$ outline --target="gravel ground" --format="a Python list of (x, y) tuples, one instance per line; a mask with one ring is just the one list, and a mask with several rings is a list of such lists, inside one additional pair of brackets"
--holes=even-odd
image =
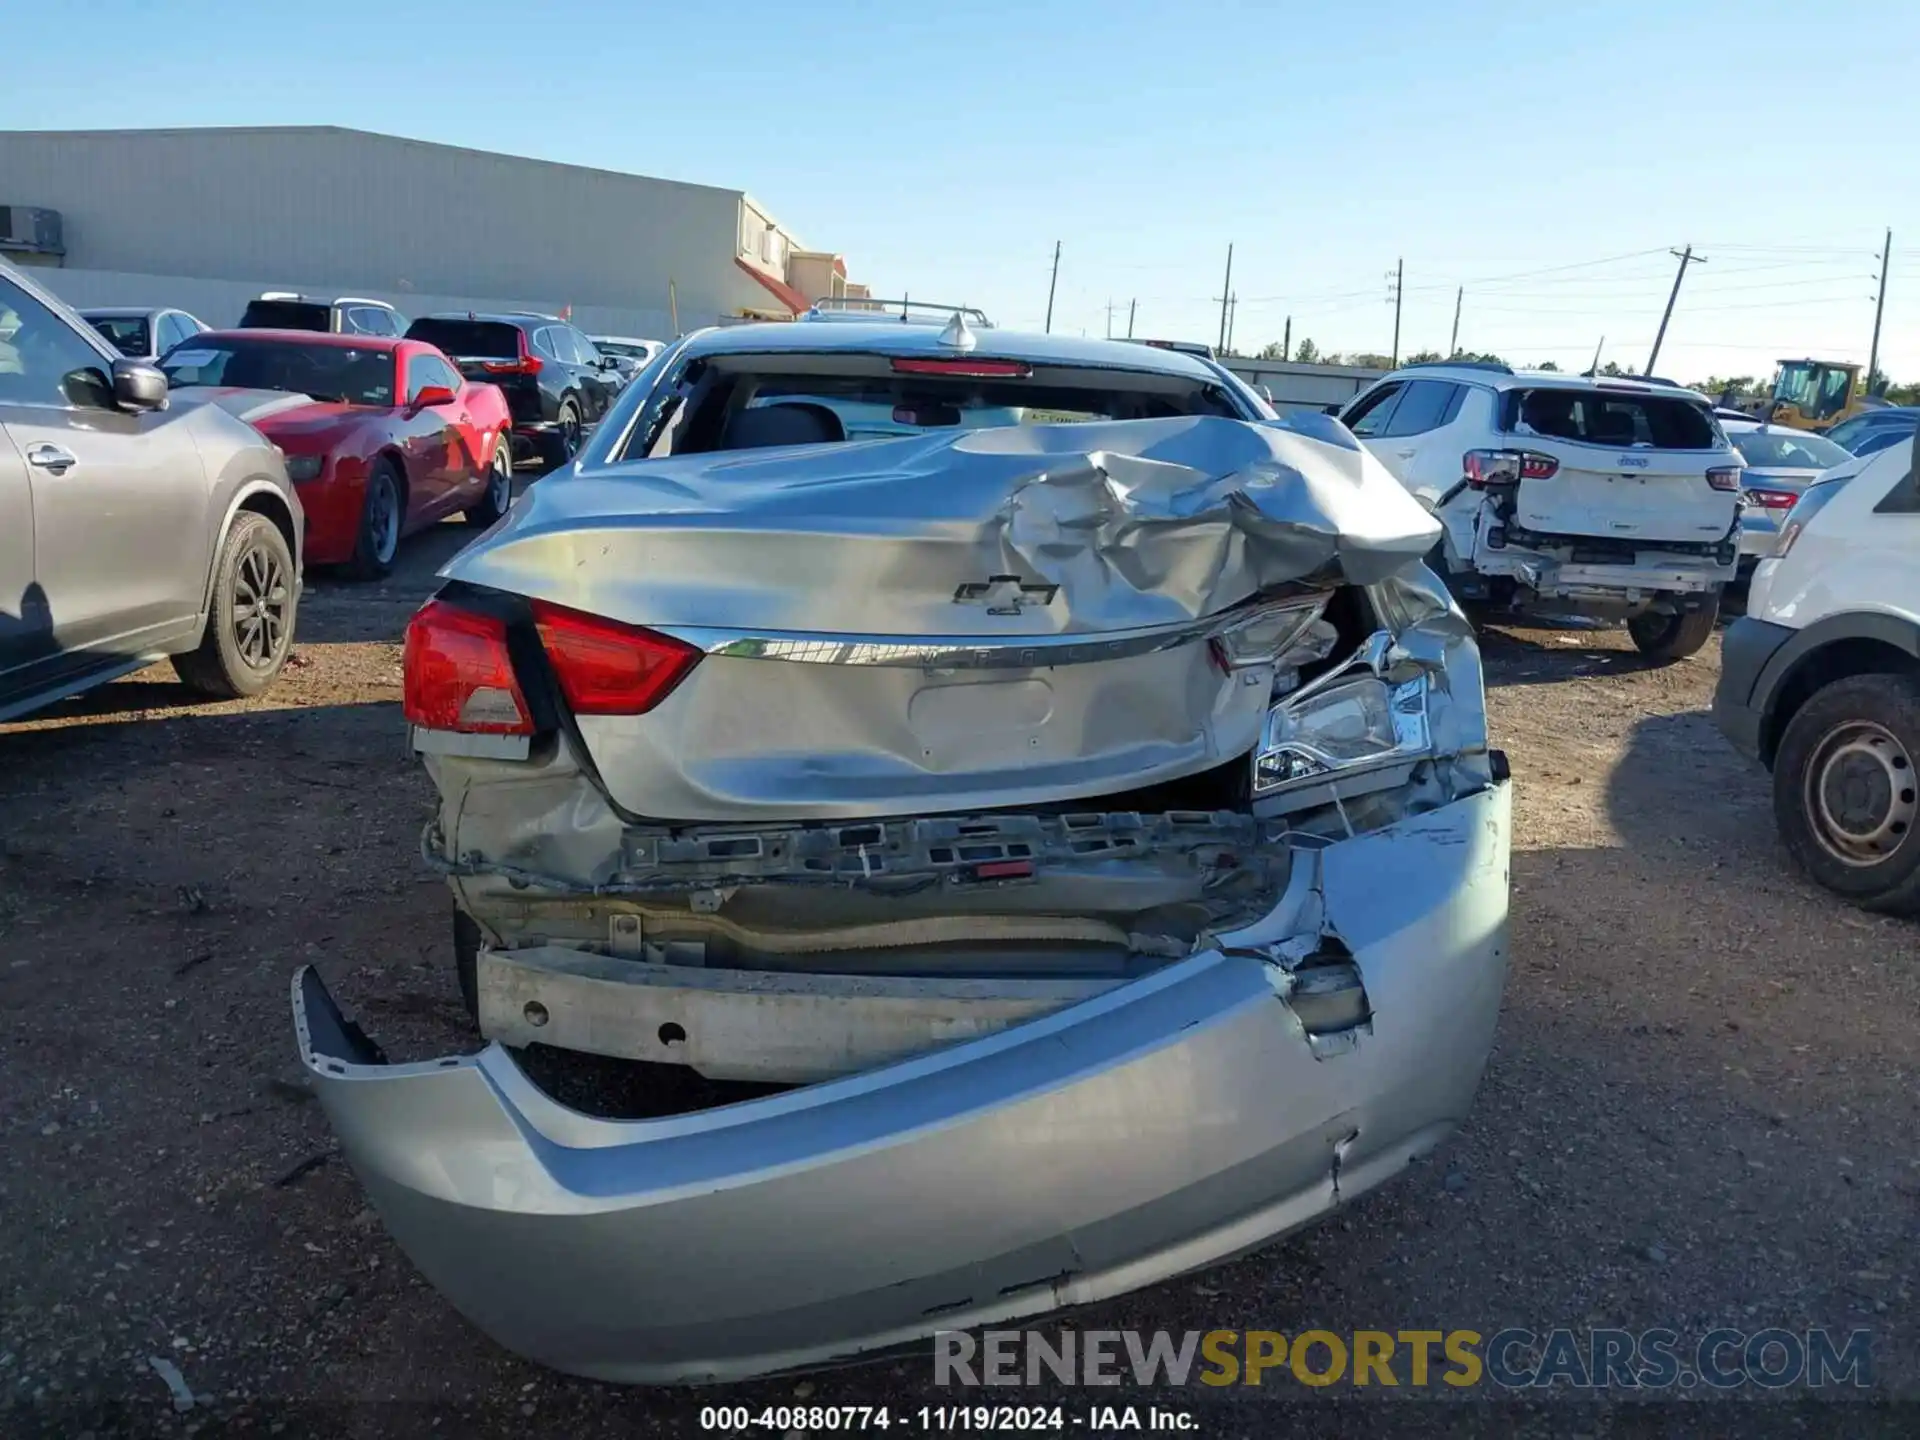
[[(454, 1315), (383, 1236), (303, 1082), (287, 1017), (288, 974), (309, 959), (395, 1054), (418, 1057), (471, 1047), (448, 961), (445, 891), (415, 859), (430, 786), (401, 748), (400, 627), (463, 534), (450, 526), (415, 543), (385, 587), (316, 586), (302, 614), (296, 662), (262, 701), (195, 706), (162, 666), (0, 731), (0, 1044), (0, 1429), (51, 1433), (666, 1434), (698, 1430), (701, 1404), (945, 1402), (924, 1357), (716, 1392), (633, 1391), (563, 1378), (507, 1356)], [(1737, 1411), (1672, 1400), (1605, 1410), (1563, 1390), (1524, 1410), (1477, 1391), (1448, 1405), (1280, 1386), (1101, 1396), (1192, 1411), (1201, 1435), (1269, 1434), (1282, 1414), (1334, 1434), (1400, 1428), (1599, 1433), (1920, 1430), (1920, 1360), (1914, 1315), (1920, 1150), (1915, 1147), (1920, 931), (1845, 908), (1792, 872), (1773, 831), (1765, 778), (1727, 750), (1706, 715), (1718, 653), (1648, 671), (1617, 633), (1501, 631), (1487, 640), (1494, 728), (1516, 778), (1512, 977), (1496, 1049), (1472, 1119), (1442, 1156), (1328, 1224), (1248, 1259), (1075, 1315), (1075, 1329), (1668, 1328), (1873, 1330), (1874, 1406), (1739, 1392)], [(200, 1401), (178, 1414), (151, 1356), (171, 1363)]]

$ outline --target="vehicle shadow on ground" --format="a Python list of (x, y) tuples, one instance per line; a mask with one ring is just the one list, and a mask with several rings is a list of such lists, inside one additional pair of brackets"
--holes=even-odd
[(1630, 648), (1615, 648), (1602, 638), (1612, 632), (1581, 629), (1512, 631), (1482, 624), (1477, 630), (1489, 686), (1517, 686), (1558, 683), (1571, 680), (1645, 671), (1659, 667)]

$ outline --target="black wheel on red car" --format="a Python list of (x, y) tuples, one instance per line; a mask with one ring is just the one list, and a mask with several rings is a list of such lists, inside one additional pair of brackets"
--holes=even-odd
[(193, 651), (171, 657), (176, 674), (189, 687), (212, 698), (226, 699), (255, 696), (265, 690), (281, 670), (291, 647), (298, 596), (291, 553), (284, 534), (267, 516), (252, 511), (237, 514), (217, 558), (212, 603), (201, 641)]
[(404, 493), (398, 472), (390, 460), (382, 459), (375, 462), (368, 476), (354, 553), (346, 568), (352, 578), (366, 580), (383, 579), (392, 569), (404, 520)]
[(464, 519), (470, 524), (480, 528), (491, 527), (509, 510), (513, 496), (514, 474), (510, 435), (501, 432), (489, 465), (486, 489), (480, 501), (463, 512)]

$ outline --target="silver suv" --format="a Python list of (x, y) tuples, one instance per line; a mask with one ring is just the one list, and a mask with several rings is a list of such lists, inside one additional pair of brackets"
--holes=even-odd
[[(304, 1058), (355, 1169), (401, 1245), (454, 1304), (505, 1345), (568, 1371), (625, 1381), (720, 1380), (816, 1363), (1104, 1297), (1225, 1258), (1309, 1222), (1430, 1152), (1464, 1116), (1488, 1052), (1506, 968), (1508, 785), (1488, 737), (1473, 633), (1422, 563), (1438, 527), (1341, 428), (1319, 415), (1283, 425), (1208, 359), (1135, 345), (993, 331), (956, 316), (945, 325), (847, 320), (712, 329), (680, 341), (617, 406), (587, 449), (453, 563), (406, 635), (405, 716), (443, 802), (423, 849), (453, 889), (458, 980), (489, 1046), (475, 1056), (390, 1066), (308, 970), (293, 985)], [(645, 1063), (654, 1119), (596, 1119), (551, 1099), (512, 1058), (528, 1043)]]
[(170, 656), (182, 681), (212, 697), (257, 695), (276, 677), (291, 644), (300, 584), (302, 511), (279, 454), (242, 416), (265, 397), (246, 391), (220, 392), (213, 401), (172, 398), (160, 370), (117, 354), (93, 328), (14, 268), (0, 261), (0, 721)]

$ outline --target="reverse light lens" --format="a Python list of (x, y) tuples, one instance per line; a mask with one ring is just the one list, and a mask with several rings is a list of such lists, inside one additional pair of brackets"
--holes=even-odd
[(286, 469), (290, 480), (297, 482), (309, 482), (319, 478), (324, 468), (324, 457), (312, 455), (290, 455), (285, 458)]
[(671, 692), (701, 658), (701, 652), (671, 637), (541, 601), (532, 602), (535, 624), (566, 700), (576, 715), (639, 715), (652, 709)]
[(1812, 484), (1800, 496), (1785, 518), (1771, 552), (1771, 558), (1783, 558), (1788, 554), (1806, 526), (1844, 487), (1845, 480)]
[(1706, 472), (1707, 481), (1713, 490), (1725, 492), (1737, 492), (1741, 489), (1740, 481), (1742, 467), (1734, 466), (1710, 467)]
[(531, 735), (534, 728), (507, 649), (505, 622), (438, 599), (430, 601), (408, 622), (404, 651), (404, 714), (409, 724), (427, 729), (478, 734)]

